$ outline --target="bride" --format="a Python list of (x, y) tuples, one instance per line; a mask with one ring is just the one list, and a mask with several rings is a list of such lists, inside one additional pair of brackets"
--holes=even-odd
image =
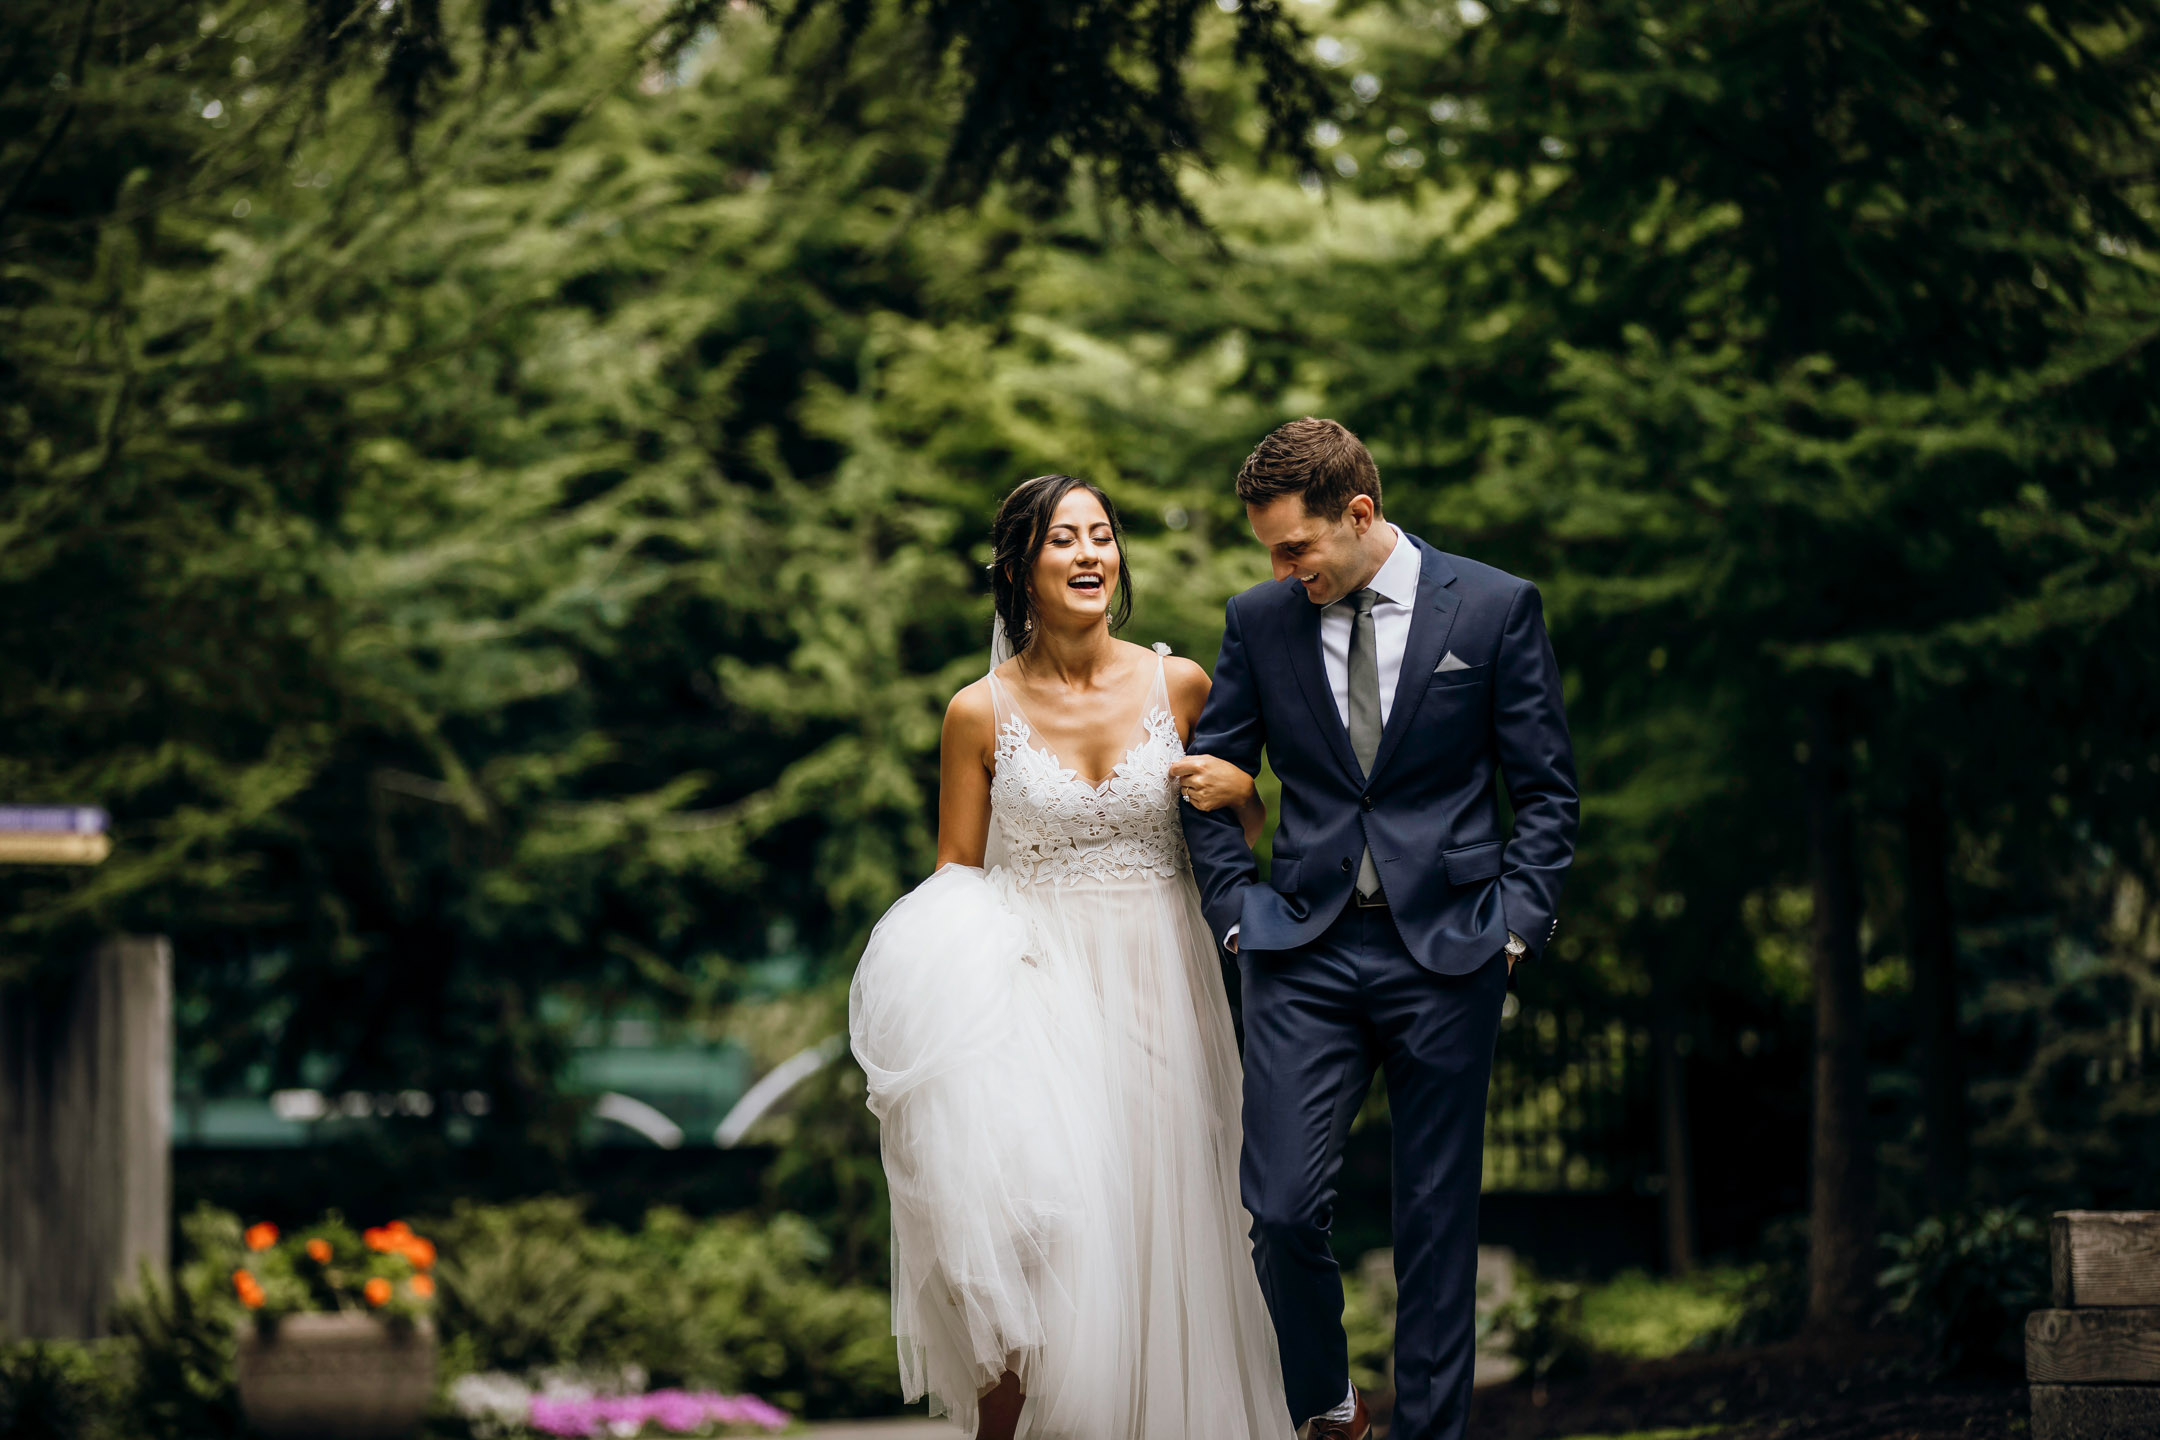
[(1271, 1326), (1259, 1292), (1237, 1188), (1240, 1074), (1215, 943), (1200, 912), (1175, 806), (1235, 807), (1252, 841), (1262, 817), (1249, 775), (1224, 761), (1182, 753), (1211, 683), (1199, 665), (1111, 637), (1131, 606), (1119, 528), (1107, 496), (1074, 476), (1050, 475), (1023, 482), (1003, 503), (993, 529), (997, 635), (991, 672), (953, 699), (942, 733), (938, 870), (879, 922), (852, 983), (849, 1033), (879, 1119), (893, 1214), (893, 1319), (905, 1392), (985, 1439), (1148, 1440), (1191, 1434), (1218, 1440), (1283, 1440), (1291, 1433)]

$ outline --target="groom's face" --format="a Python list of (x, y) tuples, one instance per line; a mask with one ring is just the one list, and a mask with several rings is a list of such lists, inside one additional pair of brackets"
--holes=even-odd
[(1366, 537), (1378, 517), (1370, 497), (1355, 496), (1341, 518), (1332, 522), (1307, 512), (1303, 495), (1284, 495), (1265, 504), (1247, 506), (1249, 522), (1256, 537), (1268, 549), (1275, 579), (1295, 579), (1302, 585), (1307, 599), (1317, 605), (1330, 605), (1368, 582), (1377, 567), (1366, 550)]

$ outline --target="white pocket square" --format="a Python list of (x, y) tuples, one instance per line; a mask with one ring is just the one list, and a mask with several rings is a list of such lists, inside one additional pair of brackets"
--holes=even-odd
[(1450, 649), (1436, 666), (1434, 673), (1445, 673), (1472, 668)]

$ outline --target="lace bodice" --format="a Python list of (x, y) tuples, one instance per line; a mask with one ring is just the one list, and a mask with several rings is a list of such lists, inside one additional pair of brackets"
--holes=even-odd
[(1022, 884), (1123, 880), (1145, 875), (1174, 879), (1188, 864), (1175, 786), (1167, 767), (1184, 754), (1159, 664), (1154, 686), (1140, 723), (1141, 732), (1112, 773), (1098, 785), (1091, 785), (1036, 741), (1034, 731), (995, 676), (991, 677), (998, 727), (991, 792), (994, 822), (1006, 847), (1002, 866)]

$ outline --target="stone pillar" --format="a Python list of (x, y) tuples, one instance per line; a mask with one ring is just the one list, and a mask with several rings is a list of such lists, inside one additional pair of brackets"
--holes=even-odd
[(0, 1334), (16, 1338), (87, 1339), (105, 1333), (115, 1297), (134, 1288), (145, 1262), (161, 1277), (169, 1264), (172, 1031), (171, 951), (163, 937), (119, 937), (98, 947), (84, 964), (65, 976), (0, 988)]

